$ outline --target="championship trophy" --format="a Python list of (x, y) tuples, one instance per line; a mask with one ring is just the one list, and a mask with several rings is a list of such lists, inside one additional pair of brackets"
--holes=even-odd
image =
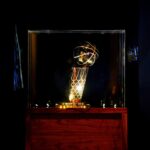
[(64, 102), (61, 104), (56, 106), (59, 108), (86, 108), (90, 106), (89, 104), (86, 104), (82, 102), (81, 101), (84, 89), (87, 76), (89, 69), (89, 67), (93, 65), (98, 57), (99, 57), (98, 51), (95, 45), (93, 45), (89, 42), (85, 42), (85, 44), (83, 44), (74, 48), (73, 52), (73, 56), (75, 63), (75, 64), (72, 68), (71, 80), (70, 84), (69, 97), (68, 95), (69, 101), (70, 102)]

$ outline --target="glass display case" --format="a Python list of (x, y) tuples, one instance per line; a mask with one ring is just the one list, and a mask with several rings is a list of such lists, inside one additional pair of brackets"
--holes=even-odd
[(112, 108), (121, 107), (126, 107), (125, 73), (125, 30), (55, 30), (29, 30), (28, 33), (28, 103), (30, 108), (35, 107), (42, 107), (75, 108), (100, 107), (114, 107)]

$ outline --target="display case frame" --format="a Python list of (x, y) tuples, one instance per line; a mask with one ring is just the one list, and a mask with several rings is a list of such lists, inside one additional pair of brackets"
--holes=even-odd
[[(46, 96), (41, 91), (45, 88), (45, 91), (48, 91), (48, 89), (46, 89), (44, 84), (46, 84), (47, 80), (44, 80), (47, 73), (44, 72), (45, 76), (41, 77), (41, 73), (37, 78), (37, 70), (39, 62), (37, 58), (38, 49), (40, 50), (39, 45), (42, 46), (41, 51), (44, 51), (42, 45), (40, 45), (40, 36), (47, 35), (46, 39), (52, 36), (51, 41), (49, 41), (50, 46), (52, 44), (52, 49), (46, 49), (44, 56), (48, 55), (55, 59), (55, 55), (54, 58), (52, 54), (56, 55), (56, 54), (64, 56), (59, 52), (65, 49), (66, 39), (73, 45), (70, 50), (63, 53), (69, 52), (68, 57), (60, 58), (62, 60), (66, 62), (65, 67), (71, 68), (73, 65), (72, 60), (68, 60), (71, 58), (71, 53), (73, 52), (73, 48), (84, 41), (92, 41), (96, 45), (100, 52), (100, 58), (98, 58), (98, 62), (93, 68), (95, 68), (100, 64), (105, 63), (103, 57), (107, 58), (107, 54), (110, 60), (111, 59), (109, 63), (110, 67), (114, 65), (114, 69), (113, 67), (109, 69), (109, 79), (104, 78), (108, 70), (103, 67), (106, 67), (102, 65), (104, 73), (97, 73), (100, 74), (94, 77), (98, 79), (95, 81), (95, 85), (90, 83), (90, 78), (93, 79), (91, 74), (87, 83), (86, 82), (87, 88), (93, 87), (91, 91), (86, 89), (84, 93), (83, 100), (88, 103), (93, 107), (126, 107), (126, 83), (125, 74), (126, 62), (125, 39), (126, 37), (124, 28), (120, 30), (28, 30), (28, 103), (29, 108), (36, 107), (46, 107), (48, 103), (50, 107), (55, 107), (56, 103), (63, 102), (67, 102), (66, 93), (69, 88), (69, 86), (64, 89), (64, 95), (62, 94), (62, 91), (58, 88), (62, 87), (55, 87), (55, 82), (53, 87), (48, 87), (49, 89), (49, 93), (55, 93), (57, 94), (52, 98), (45, 92), (47, 94)], [(98, 95), (98, 90), (93, 88), (97, 86), (102, 89), (104, 84), (104, 82), (102, 86), (98, 86), (98, 82), (102, 83), (102, 80), (109, 80), (107, 84), (107, 91), (99, 92), (102, 95)], [(55, 42), (56, 45), (62, 44), (62, 49), (56, 49), (61, 47), (57, 47), (57, 48), (53, 50), (54, 46), (52, 42)], [(42, 65), (40, 64), (42, 69), (40, 71), (44, 68), (47, 68), (50, 63)], [(49, 67), (56, 67), (62, 69), (64, 66), (62, 68), (54, 63)], [(112, 48), (114, 50), (108, 50), (108, 54), (103, 51), (107, 50), (104, 48)], [(36, 100), (38, 96), (37, 95), (41, 92), (40, 100)], [(63, 96), (58, 97), (56, 101), (55, 99), (56, 95), (63, 95)], [(68, 76), (67, 83), (68, 85), (70, 72), (67, 75)], [(115, 89), (117, 89), (120, 93), (117, 93)], [(42, 94), (46, 97), (42, 99)], [(58, 74), (56, 70), (56, 77), (60, 72)], [(43, 85), (41, 80), (45, 82)], [(47, 57), (46, 61), (50, 60)], [(62, 41), (62, 40), (64, 40), (64, 46)], [(93, 94), (86, 94), (93, 92)], [(56, 91), (52, 91), (53, 88)], [(57, 93), (57, 89), (59, 89), (58, 93)], [(94, 101), (90, 101), (91, 98)], [(95, 70), (94, 70), (96, 75), (96, 69)], [(64, 73), (63, 77), (66, 76)], [(96, 91), (95, 94), (93, 91)], [(108, 40), (109, 42), (107, 46)], [(102, 47), (99, 45), (103, 45)], [(52, 81), (48, 81), (49, 83)], [(94, 98), (94, 94), (96, 95)], [(120, 98), (118, 95), (120, 94)], [(104, 42), (105, 44), (101, 43)], [(68, 39), (73, 39), (71, 40)], [(62, 62), (57, 62), (60, 63)]]

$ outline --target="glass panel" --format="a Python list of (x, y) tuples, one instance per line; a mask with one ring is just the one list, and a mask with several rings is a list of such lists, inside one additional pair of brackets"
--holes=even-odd
[[(80, 102), (84, 102), (90, 104), (91, 107), (126, 107), (125, 94), (125, 30), (66, 30), (62, 31), (50, 30), (40, 30), (36, 31), (28, 31), (28, 100), (31, 107), (35, 105), (45, 107), (47, 103), (53, 108), (57, 103), (64, 102), (69, 102), (69, 95), (71, 87), (71, 78), (73, 75), (73, 70), (76, 66), (76, 70), (88, 70), (85, 75), (86, 79), (84, 83), (84, 88), (82, 92), (82, 98), (80, 95)], [(97, 53), (96, 60), (92, 53), (96, 50), (87, 50), (86, 44), (96, 49)], [(76, 56), (80, 56), (79, 60), (75, 58)], [(83, 67), (87, 67), (89, 69), (83, 69)], [(76, 49), (80, 47), (80, 49)]]

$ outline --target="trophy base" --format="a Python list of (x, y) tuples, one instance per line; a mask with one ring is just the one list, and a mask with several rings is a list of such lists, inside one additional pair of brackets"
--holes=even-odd
[(71, 108), (89, 108), (90, 106), (90, 104), (86, 104), (82, 102), (76, 102), (78, 103), (70, 102), (64, 102), (60, 104), (56, 104), (56, 106), (55, 104), (56, 108), (64, 109)]

